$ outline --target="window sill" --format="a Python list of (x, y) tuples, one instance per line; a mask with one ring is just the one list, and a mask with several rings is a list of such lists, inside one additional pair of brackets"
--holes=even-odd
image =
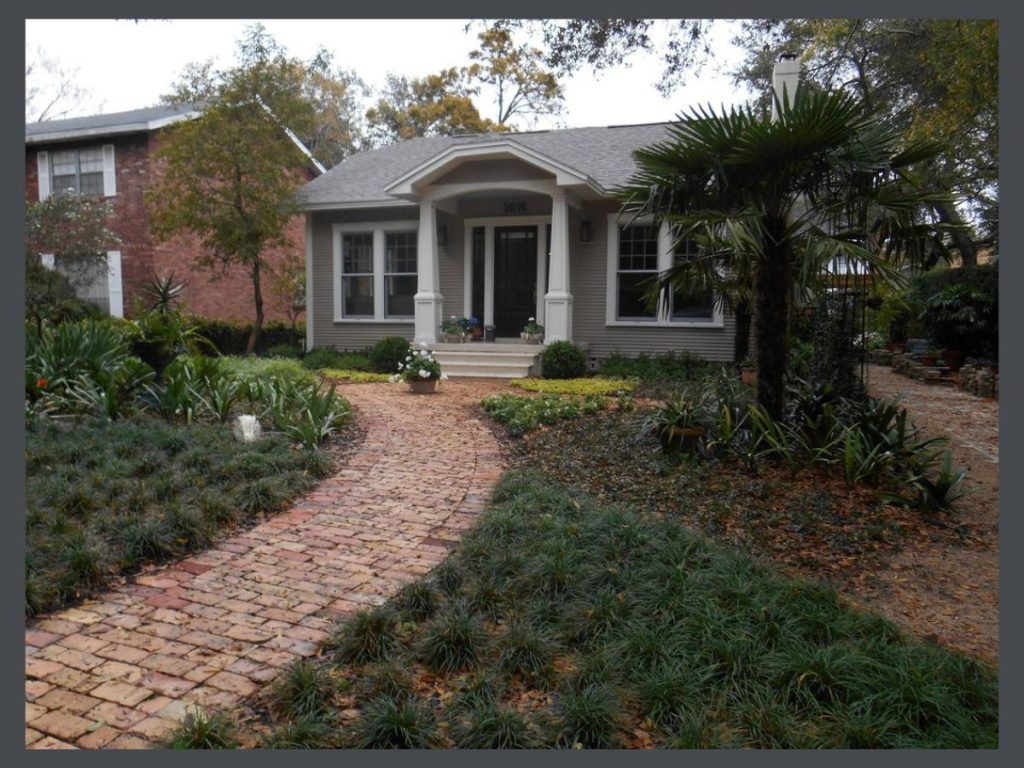
[(385, 318), (363, 317), (355, 317), (341, 318), (335, 317), (332, 321), (336, 324), (393, 324), (397, 325), (406, 324), (414, 324), (415, 321), (413, 317), (405, 318)]
[(705, 329), (720, 329), (724, 328), (724, 322), (720, 320), (705, 322), (691, 322), (641, 321), (614, 320), (616, 321), (606, 321), (605, 326), (610, 327), (662, 328)]

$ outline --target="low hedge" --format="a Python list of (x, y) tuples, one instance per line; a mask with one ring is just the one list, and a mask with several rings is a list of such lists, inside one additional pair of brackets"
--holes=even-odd
[(548, 394), (562, 394), (583, 396), (594, 395), (617, 395), (632, 392), (636, 383), (621, 379), (601, 378), (544, 379), (535, 378), (514, 379), (509, 382), (510, 386), (523, 390)]
[[(252, 325), (248, 324), (238, 324), (207, 318), (196, 317), (191, 319), (195, 325), (197, 333), (208, 340), (222, 355), (244, 355)], [(294, 329), (288, 323), (273, 321), (265, 324), (257, 341), (256, 352), (260, 353), (271, 348), (283, 345), (295, 347), (299, 339), (305, 339), (305, 323), (298, 323)]]
[(317, 371), (323, 378), (330, 379), (343, 380), (355, 383), (387, 383), (391, 375), (387, 374), (348, 369), (322, 368)]

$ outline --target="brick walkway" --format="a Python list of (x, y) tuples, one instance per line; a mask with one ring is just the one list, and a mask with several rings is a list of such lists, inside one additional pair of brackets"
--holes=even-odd
[(40, 618), (26, 629), (26, 745), (34, 748), (141, 748), (161, 739), (193, 704), (228, 707), (256, 690), (294, 660), (314, 653), (336, 619), (363, 606), (381, 603), (402, 584), (433, 569), (482, 509), (489, 491), (503, 470), (496, 441), (469, 409), (481, 396), (503, 388), (491, 382), (447, 381), (434, 396), (413, 396), (401, 385), (349, 385), (338, 388), (353, 403), (368, 434), (340, 472), (286, 513), (230, 538), (206, 552), (151, 571), (80, 606)]

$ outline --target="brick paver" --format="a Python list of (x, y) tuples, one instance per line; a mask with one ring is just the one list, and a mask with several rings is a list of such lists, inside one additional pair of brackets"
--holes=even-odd
[(503, 469), (497, 443), (488, 429), (477, 420), (471, 406), (503, 385), (484, 381), (446, 381), (434, 396), (414, 396), (401, 385), (367, 384), (338, 387), (351, 400), (366, 431), (365, 440), (339, 471), (290, 510), (183, 561), (153, 569), (83, 605), (38, 618), (26, 630), (26, 747), (31, 748), (137, 748), (159, 741), (191, 705), (232, 706), (296, 659), (314, 654), (337, 619), (365, 606), (379, 604), (403, 584), (420, 576), (441, 562), (478, 514)]

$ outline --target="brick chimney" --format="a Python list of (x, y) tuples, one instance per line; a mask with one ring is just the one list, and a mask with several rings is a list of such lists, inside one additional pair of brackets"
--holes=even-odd
[[(772, 80), (773, 91), (777, 99), (781, 102), (785, 99), (786, 104), (792, 105), (794, 100), (799, 82), (800, 65), (796, 54), (786, 52), (781, 54), (773, 69)], [(773, 98), (772, 109), (772, 120), (778, 119), (777, 108)]]

